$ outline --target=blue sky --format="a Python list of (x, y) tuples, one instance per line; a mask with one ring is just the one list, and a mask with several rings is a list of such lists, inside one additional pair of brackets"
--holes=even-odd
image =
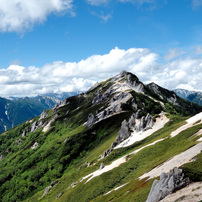
[(200, 79), (202, 72), (202, 0), (79, 0), (31, 0), (27, 1), (17, 0), (10, 2), (6, 0), (0, 0), (0, 83), (1, 87), (0, 96), (29, 96), (43, 93), (82, 90), (87, 90), (93, 83), (118, 73), (123, 69), (133, 72), (144, 82), (148, 83), (153, 81), (169, 89), (182, 88), (197, 90), (202, 90), (202, 83)]

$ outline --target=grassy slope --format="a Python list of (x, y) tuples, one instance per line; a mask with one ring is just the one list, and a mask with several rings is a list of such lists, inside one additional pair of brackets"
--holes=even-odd
[[(146, 189), (139, 189), (139, 187), (149, 187), (151, 183), (139, 182), (134, 179), (144, 172), (194, 144), (194, 139), (187, 142), (182, 138), (183, 145), (179, 148), (172, 139), (167, 139), (162, 142), (152, 147), (146, 148), (137, 154), (131, 160), (117, 168), (94, 179), (85, 185), (81, 182), (74, 189), (68, 188), (73, 182), (77, 181), (82, 177), (98, 169), (101, 162), (97, 162), (98, 157), (106, 150), (110, 148), (111, 144), (116, 138), (122, 122), (124, 119), (128, 119), (135, 110), (131, 107), (130, 102), (122, 105), (124, 112), (103, 120), (89, 128), (84, 128), (83, 123), (87, 121), (89, 113), (95, 114), (102, 107), (107, 107), (106, 101), (104, 106), (100, 104), (96, 105), (91, 104), (96, 91), (104, 85), (102, 92), (109, 88), (112, 84), (105, 81), (90, 92), (87, 92), (87, 97), (83, 96), (76, 96), (68, 99), (69, 103), (57, 111), (58, 116), (52, 124), (51, 129), (44, 134), (41, 129), (33, 133), (29, 133), (27, 137), (22, 138), (21, 134), (25, 128), (30, 126), (31, 123), (23, 124), (16, 128), (5, 133), (3, 139), (0, 135), (0, 139), (3, 143), (0, 147), (0, 154), (3, 153), (7, 156), (0, 162), (0, 200), (5, 201), (12, 201), (28, 199), (28, 201), (36, 201), (40, 200), (45, 188), (50, 185), (51, 181), (58, 179), (59, 183), (54, 187), (52, 191), (45, 196), (41, 201), (54, 201), (58, 194), (63, 192), (62, 197), (56, 201), (88, 201), (96, 198), (102, 200), (102, 194), (126, 182), (131, 181), (126, 187), (136, 184), (135, 190), (139, 193), (145, 192)], [(176, 116), (171, 117), (171, 121), (163, 128), (144, 140), (140, 141), (129, 147), (113, 151), (106, 159), (102, 160), (105, 165), (121, 156), (163, 137), (167, 136), (174, 130), (183, 124), (184, 118)], [(153, 115), (161, 111), (162, 107), (146, 96), (131, 91), (131, 93), (139, 108), (144, 111), (142, 115), (146, 115), (150, 111)], [(40, 145), (34, 150), (29, 149), (36, 141)], [(87, 168), (85, 161), (96, 164)], [(168, 110), (178, 113), (174, 106), (167, 105), (172, 108)], [(21, 138), (22, 140), (21, 145), (17, 145), (15, 141)], [(51, 120), (52, 110), (50, 110), (47, 120)], [(137, 195), (131, 194), (130, 196), (137, 197)], [(9, 153), (5, 152), (8, 148)], [(148, 166), (146, 162), (150, 162)], [(109, 96), (108, 100), (112, 99)], [(80, 171), (77, 170), (81, 167)], [(111, 195), (105, 197), (110, 197)]]
[[(59, 180), (59, 184), (54, 187), (52, 191), (47, 194), (41, 201), (54, 201), (59, 194), (63, 193), (62, 197), (56, 200), (59, 201), (88, 201), (93, 199), (96, 201), (110, 201), (112, 198), (119, 201), (133, 201), (136, 199), (142, 202), (147, 196), (151, 186), (152, 180), (148, 182), (143, 181), (139, 182), (135, 178), (170, 158), (171, 157), (182, 152), (195, 144), (195, 137), (189, 138), (202, 127), (202, 125), (198, 125), (183, 132), (179, 135), (171, 139), (169, 138), (145, 149), (135, 155), (127, 162), (107, 173), (105, 173), (100, 176), (93, 179), (85, 185), (84, 182), (80, 183), (74, 188), (68, 188), (72, 183), (79, 180), (83, 176), (99, 168), (100, 163), (88, 168), (83, 167), (79, 172), (78, 170), (79, 164), (73, 168)], [(125, 153), (129, 152), (153, 141), (167, 136), (174, 130), (184, 123), (178, 119), (173, 120), (162, 129), (158, 131), (144, 141), (127, 148), (121, 152), (115, 152), (114, 157), (110, 160), (110, 156), (105, 161), (105, 164)], [(109, 195), (103, 196), (101, 195), (120, 185), (125, 183), (128, 182), (130, 183), (118, 191), (110, 193)], [(29, 200), (30, 201), (38, 201), (43, 194), (43, 190)], [(99, 150), (98, 147), (87, 155), (83, 160), (83, 162), (93, 155), (96, 150)]]

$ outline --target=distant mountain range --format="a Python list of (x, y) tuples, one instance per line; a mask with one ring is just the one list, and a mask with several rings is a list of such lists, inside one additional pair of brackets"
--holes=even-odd
[(5, 131), (19, 124), (32, 118), (40, 115), (44, 110), (49, 109), (54, 107), (56, 103), (58, 103), (62, 100), (68, 97), (74, 96), (79, 94), (81, 92), (65, 92), (61, 94), (50, 93), (50, 94), (39, 95), (35, 97), (26, 97), (22, 98), (14, 97), (4, 98), (0, 97), (0, 133)]
[(179, 96), (184, 99), (197, 104), (201, 106), (202, 106), (202, 92), (195, 91), (191, 91), (183, 89), (175, 89), (174, 92)]

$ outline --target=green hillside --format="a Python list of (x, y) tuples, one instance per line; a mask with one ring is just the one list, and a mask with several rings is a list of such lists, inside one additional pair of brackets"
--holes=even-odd
[[(147, 86), (140, 82), (136, 76), (127, 72), (123, 72), (114, 77), (105, 81), (98, 83), (85, 93), (75, 96), (66, 99), (52, 109), (44, 111), (39, 118), (37, 117), (1, 134), (0, 137), (0, 156), (2, 157), (0, 161), (0, 201), (6, 202), (11, 201), (73, 201), (145, 201), (149, 193), (152, 183), (154, 179), (148, 180), (145, 179), (139, 180), (138, 177), (178, 154), (197, 144), (197, 139), (202, 136), (194, 136), (202, 127), (200, 120), (193, 126), (183, 131), (178, 135), (172, 138), (170, 136), (171, 132), (184, 125), (187, 118), (202, 111), (202, 107), (183, 100), (176, 95), (175, 93), (162, 88), (154, 84)], [(153, 126), (163, 110), (169, 120), (163, 127), (147, 137), (128, 146), (117, 149), (111, 145), (116, 145), (125, 140), (120, 140), (122, 134), (120, 132), (125, 119), (129, 126), (131, 118), (135, 115), (136, 127), (129, 127), (128, 133), (148, 130), (152, 122)], [(93, 178), (88, 182), (89, 177), (85, 179), (81, 179), (91, 173), (100, 169), (100, 164), (108, 165), (126, 154), (126, 162), (115, 168), (98, 176)], [(184, 165), (187, 176), (196, 181), (201, 181), (202, 177), (202, 163), (200, 154), (195, 163), (195, 170), (190, 164)], [(125, 184), (119, 191), (114, 191), (106, 195), (109, 191)], [(135, 154), (130, 153), (142, 147), (146, 147)], [(156, 144), (149, 146), (147, 145), (159, 140)], [(19, 103), (19, 108), (23, 104)], [(47, 193), (43, 194), (46, 189)], [(28, 109), (25, 113), (29, 113)]]

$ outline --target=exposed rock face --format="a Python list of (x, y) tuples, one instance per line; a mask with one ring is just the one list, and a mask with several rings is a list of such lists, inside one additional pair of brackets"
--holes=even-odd
[(148, 197), (146, 201), (147, 202), (157, 202), (164, 198), (168, 195), (176, 191), (177, 190), (182, 188), (188, 185), (190, 182), (189, 178), (185, 177), (182, 171), (182, 169), (177, 169), (179, 168), (175, 167), (167, 174), (166, 174), (163, 172), (160, 177), (160, 180), (156, 180), (154, 181), (152, 186)]
[(4, 157), (4, 155), (2, 153), (0, 156), (0, 162)]
[(122, 123), (121, 128), (120, 130), (117, 138), (116, 141), (119, 143), (123, 141), (128, 138), (131, 134), (129, 126), (129, 124), (125, 119)]
[(55, 198), (57, 199), (61, 197), (63, 193), (62, 192)]
[(58, 109), (68, 104), (69, 104), (68, 99), (65, 99), (55, 105), (53, 109), (53, 113), (56, 113)]
[(153, 127), (154, 123), (153, 121), (153, 117), (149, 114), (148, 113), (146, 117), (144, 116), (141, 117), (140, 121), (136, 122), (140, 115), (140, 110), (139, 110), (135, 113), (133, 113), (128, 122), (125, 119), (122, 123), (121, 128), (119, 131), (118, 137), (117, 138), (115, 142), (113, 142), (110, 149), (106, 150), (101, 158), (101, 159), (104, 158), (109, 155), (112, 151), (114, 147), (115, 147), (122, 142), (131, 136), (131, 129), (137, 132), (144, 131), (149, 129)]
[(144, 91), (144, 85), (137, 80), (137, 79), (138, 78), (134, 79), (134, 74), (133, 76), (130, 74), (128, 74), (127, 77), (128, 83), (131, 88), (137, 92), (141, 92), (142, 94)]
[(23, 137), (24, 137), (30, 132), (30, 128), (27, 128), (23, 131), (22, 136)]
[(153, 128), (152, 127), (154, 123), (153, 120), (153, 117), (149, 114), (148, 113), (146, 117), (143, 116), (141, 117), (139, 125), (136, 126), (135, 129), (136, 132), (148, 130), (147, 129)]
[(36, 121), (32, 124), (31, 128), (31, 132), (34, 132), (40, 128), (43, 124), (42, 120), (38, 121)]
[(178, 104), (178, 99), (176, 93), (173, 92), (163, 88), (152, 82), (153, 83), (148, 84), (147, 86), (157, 94), (158, 94), (158, 96), (162, 99), (166, 98), (168, 102), (172, 103), (173, 105), (180, 106), (179, 102)]
[(59, 181), (55, 181), (51, 182), (50, 186), (46, 187), (43, 194), (41, 198), (43, 198), (48, 192), (52, 190), (52, 189), (58, 182)]
[(48, 115), (49, 114), (45, 111), (43, 111), (40, 116), (39, 120), (41, 120), (47, 117)]
[(95, 123), (97, 119), (95, 117), (91, 112), (88, 116), (88, 118), (87, 122), (85, 126), (88, 127), (89, 127)]
[(136, 114), (132, 114), (132, 116), (130, 118), (128, 122), (129, 126), (129, 128), (134, 128), (136, 124), (136, 119), (135, 121), (136, 117)]
[(92, 104), (98, 104), (108, 99), (110, 95), (114, 92), (114, 89), (110, 87), (105, 93), (101, 94), (98, 92), (97, 93), (97, 94), (92, 101)]
[(48, 114), (46, 111), (43, 111), (41, 115), (40, 116), (39, 121), (35, 121), (31, 126), (30, 128), (27, 128), (23, 131), (22, 136), (23, 137), (25, 137), (29, 132), (33, 132), (37, 131), (40, 127), (44, 127), (45, 129), (42, 131), (45, 132), (50, 128), (52, 122), (56, 120), (55, 119), (59, 116), (58, 115), (57, 113), (53, 115), (52, 119), (48, 121), (43, 120), (46, 118), (47, 118)]
[(105, 167), (103, 163), (102, 162), (99, 169), (101, 170)]

